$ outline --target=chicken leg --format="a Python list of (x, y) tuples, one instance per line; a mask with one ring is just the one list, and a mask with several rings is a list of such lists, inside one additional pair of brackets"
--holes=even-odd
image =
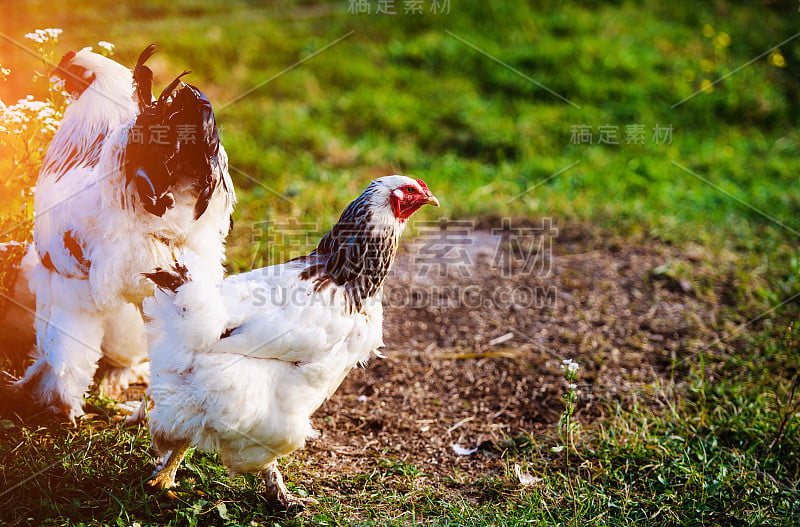
[(261, 474), (266, 486), (265, 496), (275, 506), (280, 509), (301, 511), (310, 505), (317, 505), (320, 503), (313, 498), (300, 498), (293, 495), (289, 492), (278, 469), (277, 462), (273, 460)]
[(184, 457), (189, 446), (188, 443), (184, 443), (171, 450), (160, 464), (154, 477), (147, 482), (148, 485), (156, 489), (163, 490), (167, 490), (166, 495), (171, 498), (176, 498), (175, 493), (169, 489), (175, 487), (175, 476), (178, 468)]
[(121, 400), (126, 389), (132, 384), (136, 383), (149, 384), (150, 378), (149, 374), (150, 366), (147, 351), (147, 341), (140, 306), (133, 304), (124, 304), (117, 308), (108, 310), (103, 313), (104, 319), (103, 323), (104, 331), (102, 346), (103, 355), (99, 372), (103, 375), (100, 385), (102, 392), (106, 397)]
[[(15, 388), (30, 393), (38, 404), (58, 415), (63, 415), (75, 425), (75, 418), (83, 415), (83, 396), (91, 385), (98, 361), (102, 357), (103, 320), (102, 313), (90, 306), (88, 302), (77, 302), (65, 292), (64, 296), (48, 298), (45, 294), (36, 297), (37, 307), (35, 325), (37, 345), (34, 351), (36, 361), (27, 370), (23, 378), (15, 384)], [(63, 285), (65, 291), (87, 293), (88, 283), (82, 280), (66, 279), (52, 273), (51, 281)]]

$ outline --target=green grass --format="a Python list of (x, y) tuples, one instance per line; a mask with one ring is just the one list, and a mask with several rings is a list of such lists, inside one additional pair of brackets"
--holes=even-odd
[[(610, 409), (613, 419), (587, 429), (571, 456), (550, 451), (557, 439), (524, 435), (508, 440), (500, 454), (508, 469), (469, 482), (455, 472), (452, 479), (418, 485), (414, 482), (426, 475), (416, 467), (382, 458), (371, 473), (321, 477), (310, 464), (289, 460), (286, 466), (292, 492), (317, 496), (322, 505), (302, 517), (273, 513), (259, 495), (258, 479), (250, 476), (229, 480), (215, 456), (193, 453), (186, 459), (180, 480), (180, 500), (158, 499), (143, 487), (151, 466), (147, 451), (148, 439), (144, 430), (118, 427), (109, 418), (114, 411), (101, 400), (95, 399), (97, 417), (77, 430), (18, 426), (0, 431), (4, 446), (21, 441), (16, 455), (4, 452), (2, 463), (6, 481), (19, 481), (44, 467), (49, 469), (23, 486), (26, 498), (4, 502), (4, 516), (41, 525), (81, 524), (89, 519), (111, 525), (129, 525), (133, 522), (178, 525), (247, 525), (252, 521), (266, 525), (408, 525), (415, 522), (438, 525), (748, 525), (794, 525), (800, 518), (800, 494), (796, 454), (800, 445), (796, 415), (779, 434), (783, 416), (777, 402), (787, 403), (787, 386), (768, 392), (735, 378), (710, 384), (699, 372), (683, 394), (642, 393), (643, 398), (661, 402), (661, 410), (647, 405)], [(521, 489), (512, 468), (515, 463), (541, 479), (531, 487)], [(777, 351), (756, 348), (761, 356)]]
[[(732, 246), (756, 244), (762, 238), (791, 239), (782, 228), (672, 164), (673, 160), (798, 231), (798, 194), (792, 186), (798, 150), (795, 130), (798, 40), (782, 47), (786, 69), (762, 59), (674, 109), (670, 107), (699, 88), (701, 78), (716, 80), (794, 33), (793, 4), (733, 5), (716, 9), (682, 2), (670, 4), (626, 2), (561, 6), (539, 3), (458, 3), (448, 15), (349, 16), (346, 3), (274, 2), (260, 9), (239, 1), (231, 8), (215, 2), (181, 13), (192, 1), (169, 6), (148, 1), (135, 8), (117, 2), (69, 3), (70, 9), (56, 15), (36, 2), (9, 20), (18, 39), (30, 26), (64, 25), (63, 48), (84, 46), (101, 38), (117, 42), (116, 57), (131, 62), (147, 42), (157, 42), (161, 50), (156, 59), (161, 86), (184, 67), (194, 71), (190, 79), (212, 95), (233, 166), (291, 199), (279, 200), (239, 172), (235, 176), (244, 198), (238, 214), (245, 222), (291, 214), (330, 223), (344, 204), (373, 176), (393, 170), (423, 176), (445, 199), (443, 213), (453, 216), (498, 215), (550, 215), (626, 226), (643, 225), (660, 236), (706, 241), (721, 234)], [(620, 145), (571, 144), (572, 125), (618, 125)], [(459, 41), (457, 35), (579, 105), (577, 109)], [(222, 106), (351, 31), (353, 35), (227, 107)], [(719, 49), (703, 33), (704, 23), (731, 34), (730, 46)], [(637, 124), (646, 126), (645, 145), (625, 144), (625, 126)], [(652, 144), (652, 129), (657, 125), (674, 127), (672, 145)], [(581, 163), (513, 202), (508, 200), (576, 161)], [(763, 31), (742, 31), (757, 20)]]
[[(799, 292), (796, 230), (800, 232), (799, 139), (800, 38), (779, 48), (787, 67), (777, 67), (770, 55), (737, 69), (797, 32), (797, 2), (524, 2), (452, 2), (450, 15), (347, 15), (347, 2), (188, 2), (68, 2), (59, 3), (58, 13), (47, 2), (18, 3), (0, 25), (14, 39), (38, 27), (64, 27), (63, 47), (77, 49), (101, 39), (117, 43), (116, 58), (131, 63), (145, 45), (157, 41), (156, 74), (159, 87), (185, 68), (214, 101), (240, 198), (229, 258), (233, 271), (250, 266), (259, 222), (294, 217), (326, 227), (371, 178), (396, 171), (424, 178), (443, 203), (442, 215), (459, 218), (554, 217), (561, 222), (586, 222), (636, 243), (651, 238), (680, 245), (693, 241), (711, 250), (709, 265), (716, 265), (726, 250), (736, 255), (733, 264), (721, 264), (706, 286), (727, 288), (734, 305), (719, 324), (731, 337), (712, 347), (676, 359), (674, 385), (642, 392), (636, 407), (609, 407), (606, 421), (586, 424), (568, 464), (564, 452), (552, 453), (556, 433), (510, 439), (502, 453), (507, 471), (487, 473), (480, 481), (445, 481), (415, 487), (420, 469), (395, 463), (376, 464), (375, 471), (321, 483), (306, 465), (292, 481), (322, 501), (321, 507), (301, 519), (271, 514), (259, 496), (254, 478), (227, 479), (213, 456), (194, 454), (187, 465), (194, 486), (206, 493), (172, 504), (150, 498), (142, 486), (150, 467), (145, 432), (118, 428), (107, 416), (77, 430), (25, 427), (18, 423), (0, 432), (0, 462), (5, 486), (68, 456), (9, 496), (0, 497), (2, 519), (53, 525), (100, 522), (114, 525), (151, 524), (407, 525), (416, 522), (440, 525), (795, 525), (800, 523), (798, 412), (790, 397), (800, 358), (796, 335), (787, 336), (787, 325), (799, 315), (795, 300), (731, 335), (734, 328)], [(18, 76), (0, 96), (7, 101), (26, 94), (35, 60), (4, 42), (2, 60)], [(225, 104), (351, 31), (353, 35), (225, 108)], [(462, 38), (580, 106), (575, 108), (458, 40)], [(573, 125), (592, 125), (596, 144), (571, 144)], [(511, 469), (516, 462), (543, 481), (521, 490)], [(619, 145), (597, 145), (597, 126), (617, 125)], [(625, 144), (626, 125), (645, 124), (645, 144)], [(673, 126), (672, 144), (653, 144), (651, 131), (655, 125)], [(730, 74), (712, 90), (672, 107), (708, 81)], [(259, 261), (273, 262), (278, 248), (258, 246)], [(720, 31), (730, 35), (730, 46), (714, 47)], [(714, 36), (703, 36), (704, 25), (711, 25)]]

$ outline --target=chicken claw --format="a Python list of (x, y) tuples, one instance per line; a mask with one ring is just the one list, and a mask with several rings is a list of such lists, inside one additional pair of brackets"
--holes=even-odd
[(189, 445), (183, 445), (169, 452), (162, 463), (157, 468), (157, 473), (146, 483), (151, 487), (158, 490), (167, 490), (166, 494), (169, 498), (174, 499), (178, 496), (170, 489), (176, 486), (175, 479), (176, 472), (186, 453)]
[(306, 498), (301, 498), (293, 495), (289, 492), (277, 467), (277, 462), (273, 461), (267, 467), (261, 474), (266, 486), (265, 497), (277, 508), (284, 510), (296, 512), (302, 512), (306, 507), (320, 504), (316, 499), (310, 497)]

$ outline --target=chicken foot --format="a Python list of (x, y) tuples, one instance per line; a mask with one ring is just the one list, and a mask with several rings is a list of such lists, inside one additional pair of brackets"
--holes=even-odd
[(170, 451), (166, 456), (157, 469), (157, 473), (146, 483), (151, 487), (161, 490), (167, 490), (166, 495), (171, 498), (176, 498), (175, 493), (170, 489), (176, 486), (175, 477), (178, 468), (184, 457), (189, 446), (188, 444), (182, 444)]
[(320, 503), (313, 498), (302, 498), (292, 495), (288, 490), (284, 482), (276, 461), (272, 461), (261, 474), (266, 486), (265, 496), (270, 501), (278, 508), (286, 510), (294, 510), (301, 511), (310, 505), (317, 505)]

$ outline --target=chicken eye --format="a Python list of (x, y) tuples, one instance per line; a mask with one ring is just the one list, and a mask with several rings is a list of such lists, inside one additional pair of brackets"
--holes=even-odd
[(407, 193), (414, 193), (416, 192), (416, 188), (410, 185), (409, 185), (405, 187), (404, 191)]

